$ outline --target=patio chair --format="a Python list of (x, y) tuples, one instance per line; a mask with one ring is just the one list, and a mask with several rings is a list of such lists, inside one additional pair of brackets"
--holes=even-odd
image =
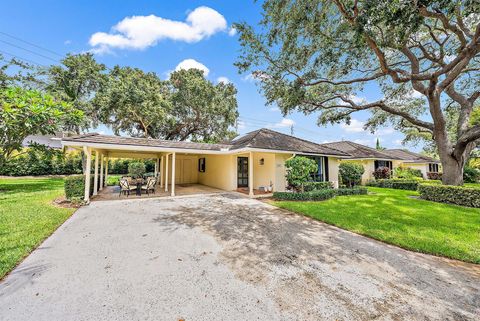
[(147, 191), (146, 192), (148, 196), (151, 190), (153, 194), (155, 194), (155, 190), (156, 180), (157, 182), (156, 178), (152, 177), (150, 177), (147, 179), (147, 183), (141, 186), (141, 189), (145, 191)]
[(120, 187), (120, 191), (119, 198), (121, 195), (123, 191), (124, 195), (127, 194), (128, 197), (130, 193), (130, 191), (136, 190), (137, 187), (135, 186), (130, 186), (130, 185), (127, 179), (123, 179), (123, 177), (119, 182)]

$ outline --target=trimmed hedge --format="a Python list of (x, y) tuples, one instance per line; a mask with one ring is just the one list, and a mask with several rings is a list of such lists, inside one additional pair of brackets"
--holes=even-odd
[(419, 184), (418, 190), (420, 194), (420, 198), (427, 200), (436, 202), (447, 203), (470, 207), (480, 208), (480, 189), (460, 186), (439, 185), (435, 184)]
[(367, 183), (367, 186), (377, 187), (384, 188), (400, 189), (405, 190), (409, 190), (416, 191), (420, 182), (413, 180), (407, 180), (385, 179), (379, 179), (377, 180), (371, 181)]
[[(85, 187), (85, 175), (76, 175), (74, 176), (69, 176), (64, 179), (64, 185), (65, 195), (68, 200), (79, 198), (83, 199), (84, 195)], [(90, 182), (90, 195), (93, 195), (94, 176), (92, 174)]]
[(289, 201), (319, 201), (326, 200), (332, 198), (336, 196), (353, 195), (362, 195), (367, 194), (367, 189), (363, 187), (359, 187), (357, 188), (345, 188), (335, 189), (329, 188), (316, 190), (308, 192), (299, 193), (285, 192), (274, 192), (272, 197), (276, 200)]
[(328, 181), (326, 182), (308, 182), (304, 183), (304, 191), (307, 192), (324, 189), (332, 189), (333, 187), (333, 183)]

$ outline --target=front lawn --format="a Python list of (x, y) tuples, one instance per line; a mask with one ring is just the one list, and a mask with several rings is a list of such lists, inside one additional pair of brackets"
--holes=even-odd
[(6, 179), (0, 179), (0, 279), (4, 277), (12, 268), (35, 248), (71, 215), (75, 209), (67, 208), (62, 208), (52, 205), (52, 200), (64, 193), (63, 188), (64, 184), (62, 178), (8, 178)]
[(410, 197), (418, 192), (381, 188), (368, 187), (369, 191), (375, 194), (352, 196), (341, 196), (322, 202), (291, 202), (279, 201), (272, 204), (360, 234), (415, 251), (453, 258), (469, 262), (480, 263), (480, 209), (469, 208), (452, 205), (431, 202)]

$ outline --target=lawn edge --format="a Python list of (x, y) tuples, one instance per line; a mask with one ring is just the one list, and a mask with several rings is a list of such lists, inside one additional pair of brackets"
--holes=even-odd
[(421, 251), (416, 250), (396, 244), (368, 235), (358, 232), (347, 229), (341, 226), (318, 219), (312, 217), (299, 212), (281, 207), (274, 204), (276, 202), (283, 202), (281, 201), (272, 201), (267, 203), (277, 208), (287, 212), (291, 214), (299, 215), (308, 219), (328, 225), (342, 230), (348, 232), (373, 240), (404, 250), (409, 252), (427, 255), (443, 259), (450, 260), (457, 262), (460, 262), (466, 264), (471, 264), (476, 266), (480, 266), (480, 260), (478, 263), (473, 261), (463, 260), (443, 255)]

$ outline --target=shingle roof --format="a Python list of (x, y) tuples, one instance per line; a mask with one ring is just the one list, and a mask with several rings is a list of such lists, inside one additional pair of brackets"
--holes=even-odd
[(349, 141), (338, 141), (340, 142), (335, 142), (322, 144), (323, 146), (327, 146), (331, 148), (334, 148), (350, 155), (350, 158), (356, 159), (359, 158), (368, 158), (393, 160), (400, 159), (400, 158), (394, 156), (389, 154), (385, 153), (385, 151), (380, 151), (370, 147)]
[(409, 162), (415, 163), (416, 162), (428, 162), (439, 163), (439, 161), (433, 158), (416, 153), (403, 149), (390, 149), (383, 151), (383, 152), (388, 154), (406, 161)]
[(243, 148), (268, 149), (273, 151), (277, 150), (286, 151), (297, 153), (303, 153), (327, 155), (338, 156), (350, 156), (341, 151), (325, 146), (267, 129), (260, 129), (228, 142), (220, 144), (198, 143), (192, 142), (163, 140), (148, 138), (138, 138), (104, 135), (93, 133), (63, 138), (64, 142), (72, 141), (77, 142), (120, 145), (127, 145), (157, 147), (204, 150), (214, 151), (229, 150), (237, 150)]
[(219, 150), (226, 148), (230, 148), (230, 145), (201, 143), (181, 141), (162, 140), (150, 138), (141, 138), (125, 137), (109, 135), (102, 135), (95, 133), (63, 138), (63, 141), (72, 141), (90, 143), (94, 143), (118, 145), (148, 146), (151, 147), (178, 148), (184, 149)]
[(307, 153), (340, 156), (347, 156), (349, 155), (337, 149), (326, 146), (281, 133), (268, 129), (263, 128), (258, 130), (248, 133), (229, 142), (232, 146), (232, 149), (238, 149), (248, 147), (252, 148), (278, 150), (289, 151), (299, 153)]

